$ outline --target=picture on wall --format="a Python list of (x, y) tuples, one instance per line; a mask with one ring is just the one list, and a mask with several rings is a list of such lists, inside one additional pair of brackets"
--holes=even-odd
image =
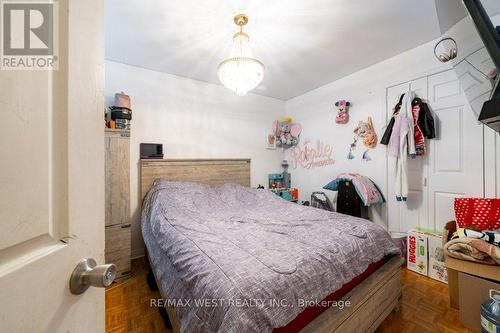
[(276, 149), (276, 136), (273, 134), (268, 134), (266, 137), (266, 149)]

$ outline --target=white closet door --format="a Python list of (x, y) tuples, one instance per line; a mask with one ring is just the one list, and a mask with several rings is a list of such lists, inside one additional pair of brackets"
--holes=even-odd
[[(427, 158), (408, 159), (408, 178), (409, 190), (407, 202), (398, 202), (395, 198), (395, 173), (396, 167), (395, 162), (395, 158), (388, 156), (388, 191), (387, 195), (389, 231), (407, 231), (419, 225), (426, 225), (428, 220), (428, 205), (427, 192), (424, 186), (424, 180), (427, 175)], [(392, 110), (402, 94), (408, 92), (409, 82), (407, 82), (387, 89), (387, 123), (391, 119), (393, 111)], [(411, 82), (411, 87), (417, 96), (423, 99), (427, 99), (427, 78), (422, 78)]]
[(430, 163), (428, 180), (429, 202), (429, 227), (438, 230), (442, 230), (443, 225), (447, 222), (454, 219), (453, 203), (454, 197), (467, 196), (483, 196), (483, 128), (477, 121), (461, 90), (460, 82), (457, 77), (455, 71), (451, 70), (436, 74), (428, 77), (429, 97), (429, 104), (434, 114), (438, 137), (434, 140), (430, 140), (429, 159)]

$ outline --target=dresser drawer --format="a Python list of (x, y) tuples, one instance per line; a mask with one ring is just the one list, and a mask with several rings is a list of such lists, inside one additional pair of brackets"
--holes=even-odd
[(130, 134), (121, 132), (106, 132), (105, 145), (105, 178), (106, 182), (105, 189), (105, 225), (108, 226), (119, 224), (128, 223), (130, 216), (130, 172), (129, 168), (130, 160)]
[(116, 280), (118, 281), (123, 277), (130, 275), (131, 265), (131, 224), (120, 224), (111, 226), (105, 228), (105, 259), (106, 263), (114, 263), (117, 267), (117, 276)]

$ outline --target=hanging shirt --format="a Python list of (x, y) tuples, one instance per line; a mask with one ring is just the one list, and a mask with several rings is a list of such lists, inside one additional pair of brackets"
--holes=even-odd
[(425, 140), (424, 135), (420, 127), (418, 122), (420, 111), (420, 105), (418, 104), (413, 104), (412, 110), (412, 114), (414, 122), (414, 138), (416, 155), (421, 156), (425, 155), (426, 151)]

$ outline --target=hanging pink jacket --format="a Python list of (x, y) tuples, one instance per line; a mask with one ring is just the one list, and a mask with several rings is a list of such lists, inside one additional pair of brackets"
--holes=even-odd
[(400, 144), (401, 140), (405, 140), (408, 133), (408, 120), (406, 115), (398, 114), (394, 116), (395, 120), (391, 136), (389, 142), (388, 147), (390, 155), (397, 158), (400, 157)]

